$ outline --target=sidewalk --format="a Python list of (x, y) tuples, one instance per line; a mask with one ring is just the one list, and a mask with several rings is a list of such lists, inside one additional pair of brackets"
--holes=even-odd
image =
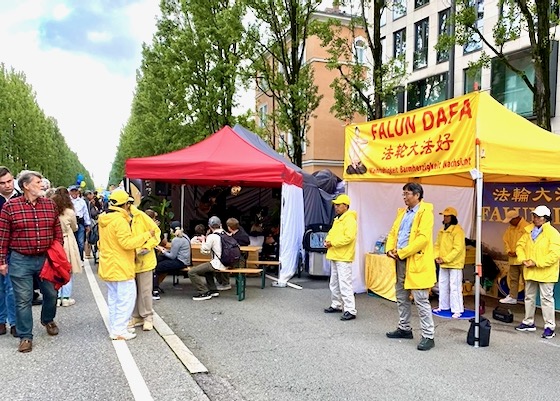
[[(2, 397), (9, 401), (51, 399), (60, 401), (97, 400), (208, 400), (186, 369), (156, 331), (144, 332), (140, 330), (137, 338), (131, 341), (111, 341), (89, 284), (86, 272), (74, 276), (73, 298), (77, 301), (73, 307), (58, 307), (56, 321), (60, 329), (59, 336), (49, 337), (39, 322), (41, 306), (33, 306), (34, 322), (33, 352), (26, 354), (17, 353), (18, 340), (10, 335), (0, 336)], [(106, 285), (93, 276), (105, 298)], [(123, 359), (122, 363), (118, 357), (118, 353)], [(131, 388), (137, 393), (136, 398)], [(134, 375), (137, 366), (138, 374)]]

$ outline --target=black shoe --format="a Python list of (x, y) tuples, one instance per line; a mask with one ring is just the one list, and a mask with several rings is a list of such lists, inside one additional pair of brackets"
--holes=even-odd
[(33, 306), (42, 305), (42, 299), (38, 298), (32, 300), (32, 304)]
[(161, 298), (160, 294), (158, 290), (154, 290), (153, 292), (152, 290), (152, 299), (155, 300), (160, 300)]
[(220, 294), (218, 290), (211, 290), (207, 292), (209, 293), (208, 294), (212, 297), (219, 297)]
[(396, 338), (409, 339), (413, 339), (413, 335), (412, 331), (403, 330), (399, 328), (397, 328), (397, 330), (391, 332), (387, 332), (386, 335), (389, 338)]
[(332, 306), (327, 307), (329, 308), (324, 309), (324, 313), (342, 313), (342, 309), (333, 308)]
[(435, 344), (434, 339), (430, 339), (426, 338), (423, 337), (419, 344), (418, 343), (417, 349), (423, 351), (429, 350), (435, 346)]
[(194, 296), (191, 298), (195, 301), (208, 300), (212, 298), (212, 295), (208, 292), (204, 293), (202, 293)]
[(343, 313), (343, 314), (340, 318), (340, 320), (345, 321), (352, 320), (356, 318), (356, 315), (350, 313), (350, 312), (347, 311)]

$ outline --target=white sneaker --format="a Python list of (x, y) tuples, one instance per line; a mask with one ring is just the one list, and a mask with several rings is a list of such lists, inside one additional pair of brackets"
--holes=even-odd
[(61, 302), (61, 306), (64, 307), (68, 307), (73, 305), (77, 302), (74, 299), (70, 298), (63, 298)]
[(136, 338), (137, 334), (128, 332), (128, 333), (120, 335), (113, 335), (115, 334), (110, 335), (110, 338), (113, 340), (130, 340)]
[(513, 298), (508, 295), (504, 298), (499, 300), (500, 303), (505, 304), (510, 304), (514, 305), (517, 304), (517, 300)]
[(216, 287), (218, 291), (222, 291), (231, 290), (232, 286), (228, 284), (226, 285), (217, 285), (217, 287)]

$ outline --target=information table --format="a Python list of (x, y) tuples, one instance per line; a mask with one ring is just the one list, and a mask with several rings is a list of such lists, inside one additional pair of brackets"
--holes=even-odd
[(396, 274), (395, 260), (390, 258), (384, 254), (375, 254), (367, 253), (365, 259), (365, 280), (367, 289), (377, 295), (392, 301), (396, 302), (396, 294), (395, 290)]

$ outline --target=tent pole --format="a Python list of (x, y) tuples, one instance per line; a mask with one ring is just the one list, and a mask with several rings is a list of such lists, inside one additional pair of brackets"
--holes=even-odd
[(480, 320), (480, 280), (482, 276), (482, 244), (481, 240), (482, 214), (482, 202), (483, 180), (483, 176), (480, 170), (480, 160), (481, 156), (480, 147), (480, 141), (477, 137), (476, 142), (476, 171), (471, 173), (474, 179), (476, 177), (476, 245), (475, 262), (476, 266), (475, 283), (475, 314), (474, 347), (479, 348)]
[(181, 227), (185, 227), (184, 217), (184, 213), (185, 193), (185, 184), (182, 184), (181, 187)]

